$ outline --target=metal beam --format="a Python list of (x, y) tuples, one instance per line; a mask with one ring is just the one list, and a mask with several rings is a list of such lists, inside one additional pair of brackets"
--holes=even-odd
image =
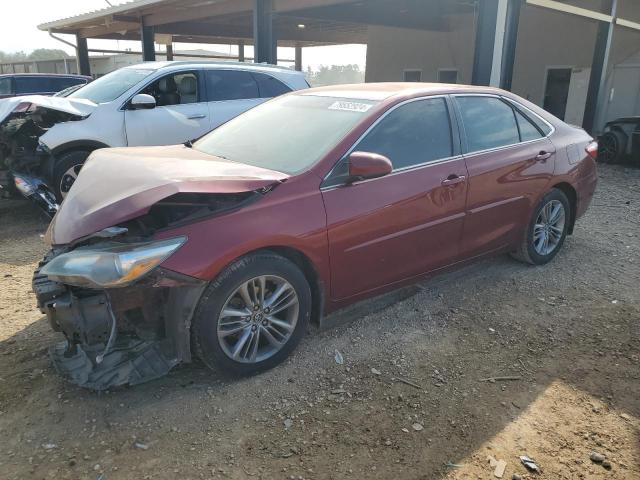
[(300, 71), (302, 71), (302, 46), (300, 45), (296, 45), (295, 48), (295, 70)]
[[(199, 22), (183, 22), (175, 24), (166, 24), (155, 27), (155, 33), (165, 33), (177, 36), (209, 37), (213, 38), (218, 37), (241, 40), (253, 41), (254, 29), (248, 25), (240, 25), (218, 24)], [(273, 31), (278, 39), (282, 41), (293, 41), (299, 43), (309, 42), (328, 43), (366, 43), (367, 35), (365, 30), (357, 32), (330, 31), (310, 28), (301, 29), (293, 25), (273, 25)]]
[[(607, 71), (614, 27), (612, 22), (603, 22), (599, 22), (591, 69), (585, 109), (583, 120), (583, 128), (591, 134), (593, 134), (597, 119), (605, 100), (605, 90)], [(611, 18), (616, 18), (618, 0), (611, 0), (610, 5)]]
[(205, 18), (244, 12), (252, 12), (254, 0), (228, 0), (208, 5), (194, 7), (179, 9), (181, 10), (172, 9), (149, 14), (145, 16), (145, 24), (152, 26), (160, 25), (185, 21), (198, 20)]
[(78, 73), (82, 75), (90, 75), (90, 65), (88, 52), (87, 39), (76, 35), (76, 52)]
[(526, 4), (559, 11), (565, 13), (571, 14), (606, 22), (612, 22), (614, 16), (604, 13), (598, 12), (591, 10), (570, 5), (553, 0), (528, 0)]
[(239, 41), (238, 44), (238, 61), (241, 62), (245, 62), (245, 45), (244, 41)]
[(254, 50), (257, 63), (276, 63), (276, 53), (277, 46), (273, 30), (273, 0), (254, 0), (253, 23)]
[(523, 0), (510, 0), (508, 4), (504, 37), (500, 81), (500, 88), (511, 91), (512, 86), (512, 82), (517, 42), (520, 14)]
[(173, 47), (172, 44), (167, 44), (166, 47), (166, 60), (169, 61), (173, 61), (174, 59)]
[(92, 27), (81, 28), (78, 33), (82, 38), (94, 38), (113, 33), (125, 32), (139, 30), (140, 22), (133, 23), (129, 22), (118, 22), (116, 23), (112, 23), (108, 25), (104, 25)]
[(473, 69), (472, 76), (472, 84), (488, 86), (491, 82), (494, 58), (494, 50), (496, 38), (496, 27), (498, 12), (499, 0), (480, 0), (476, 26), (476, 32)]
[(156, 57), (155, 55), (154, 38), (154, 31), (153, 27), (145, 25), (143, 22), (140, 26), (140, 31), (141, 41), (142, 45), (143, 61), (155, 61)]

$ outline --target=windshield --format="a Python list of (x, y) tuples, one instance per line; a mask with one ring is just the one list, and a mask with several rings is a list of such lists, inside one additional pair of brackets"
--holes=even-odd
[(97, 104), (111, 102), (117, 98), (129, 89), (156, 71), (152, 69), (136, 68), (122, 68), (101, 77), (86, 85), (82, 88), (70, 94), (68, 98), (76, 98), (89, 100)]
[(290, 174), (298, 173), (307, 169), (315, 163), (355, 126), (377, 102), (330, 97), (303, 95), (285, 95), (256, 107), (217, 128), (194, 144), (193, 148), (205, 153), (242, 163)]

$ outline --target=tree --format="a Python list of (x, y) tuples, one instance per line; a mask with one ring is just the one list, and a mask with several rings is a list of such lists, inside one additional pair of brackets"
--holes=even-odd
[(58, 49), (51, 49), (41, 48), (35, 50), (28, 54), (22, 51), (14, 52), (8, 52), (0, 51), (0, 62), (4, 63), (28, 61), (51, 60), (56, 60), (71, 57), (64, 50)]
[(365, 74), (356, 63), (350, 65), (337, 65), (327, 66), (323, 65), (316, 71), (308, 70), (307, 74), (309, 82), (314, 86), (356, 83), (360, 83), (364, 82)]
[(70, 58), (70, 56), (64, 50), (60, 49), (51, 49), (39, 48), (41, 49), (36, 49), (31, 52), (28, 57), (31, 60), (55, 60), (59, 59)]

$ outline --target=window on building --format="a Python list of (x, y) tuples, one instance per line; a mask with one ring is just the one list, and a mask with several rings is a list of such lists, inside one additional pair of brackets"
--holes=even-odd
[(403, 78), (404, 82), (421, 82), (422, 78), (422, 71), (420, 70), (405, 70), (404, 72), (404, 76)]
[(206, 72), (207, 88), (210, 101), (222, 101), (246, 99), (260, 98), (258, 85), (254, 77), (250, 72), (235, 70), (209, 70)]
[(533, 125), (530, 120), (517, 110), (514, 110), (520, 134), (521, 141), (528, 141), (537, 139), (542, 138), (542, 135), (536, 126)]
[(452, 156), (453, 151), (451, 130), (448, 110), (444, 98), (435, 98), (414, 101), (401, 106), (392, 111), (382, 119), (364, 139), (356, 146), (355, 150), (376, 153), (386, 156), (390, 159), (395, 169), (400, 169)]
[(454, 69), (442, 69), (438, 71), (438, 83), (454, 84), (458, 84), (458, 70)]
[(469, 150), (471, 152), (511, 145), (519, 142), (519, 134), (513, 109), (500, 99), (492, 97), (474, 96), (455, 97), (459, 105)]
[(278, 96), (291, 91), (291, 89), (283, 83), (275, 78), (269, 75), (254, 72), (253, 76), (256, 80), (261, 98), (270, 98)]

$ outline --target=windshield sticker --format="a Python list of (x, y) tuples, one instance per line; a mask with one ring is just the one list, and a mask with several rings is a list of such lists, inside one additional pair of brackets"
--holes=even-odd
[(336, 110), (358, 112), (363, 113), (368, 111), (373, 105), (369, 104), (356, 102), (346, 101), (336, 101), (332, 105), (328, 106), (329, 110)]

